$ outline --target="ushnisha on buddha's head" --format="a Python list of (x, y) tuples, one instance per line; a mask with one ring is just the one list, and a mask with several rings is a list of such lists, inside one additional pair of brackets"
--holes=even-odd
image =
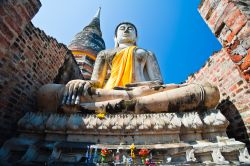
[(119, 24), (118, 25), (115, 30), (115, 39), (114, 37), (115, 43), (115, 47), (125, 47), (129, 46), (136, 45), (137, 39), (137, 30), (134, 24), (133, 24), (129, 22), (123, 22)]

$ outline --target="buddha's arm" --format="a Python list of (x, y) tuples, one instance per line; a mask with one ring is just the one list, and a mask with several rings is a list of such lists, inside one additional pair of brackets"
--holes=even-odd
[(96, 59), (92, 75), (91, 80), (92, 84), (93, 82), (94, 87), (102, 88), (103, 86), (107, 71), (108, 65), (106, 59), (105, 53), (106, 52), (102, 51), (97, 55), (97, 59)]
[(146, 69), (150, 80), (152, 81), (156, 81), (163, 82), (159, 66), (157, 60), (155, 56), (152, 52), (148, 51), (148, 54), (146, 64)]

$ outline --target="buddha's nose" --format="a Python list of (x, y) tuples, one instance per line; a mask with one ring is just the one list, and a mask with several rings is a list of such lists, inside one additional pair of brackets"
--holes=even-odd
[(127, 33), (129, 33), (129, 29), (127, 27), (124, 32)]

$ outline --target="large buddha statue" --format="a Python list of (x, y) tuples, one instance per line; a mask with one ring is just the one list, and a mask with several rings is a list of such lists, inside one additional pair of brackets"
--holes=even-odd
[(91, 80), (72, 80), (65, 85), (57, 84), (48, 84), (44, 86), (39, 90), (38, 99), (39, 108), (43, 111), (57, 111), (59, 107), (65, 112), (89, 112), (93, 111), (102, 112), (119, 112), (130, 111), (138, 113), (158, 112), (179, 111), (185, 111), (198, 109), (207, 109), (215, 107), (219, 100), (219, 90), (209, 84), (204, 85), (192, 84), (163, 84), (162, 78), (157, 60), (154, 54), (150, 51), (137, 47), (137, 38), (138, 36), (136, 27), (131, 23), (127, 22), (123, 22), (116, 27), (115, 34), (115, 48), (101, 51), (97, 56)]
[[(229, 123), (219, 109), (214, 109), (218, 103), (220, 96), (218, 89), (209, 83), (199, 84), (164, 84), (156, 57), (152, 52), (141, 48), (137, 46), (138, 33), (136, 27), (132, 23), (124, 22), (118, 25), (115, 30), (115, 48), (101, 51), (97, 56), (90, 80), (73, 80), (65, 84), (47, 84), (41, 87), (38, 92), (38, 111), (27, 112), (17, 123), (19, 134), (6, 141), (0, 149), (0, 165), (146, 165), (145, 160), (157, 165), (231, 165), (250, 164), (250, 157), (245, 144), (227, 137), (226, 130)], [(91, 23), (79, 33), (71, 44), (72, 53), (89, 56), (104, 48), (104, 44), (100, 36), (101, 32), (99, 23), (100, 8)], [(93, 50), (88, 50), (89, 46), (93, 46)]]
[(23, 150), (17, 154), (21, 154), (22, 162), (42, 161), (44, 163), (77, 163), (93, 161), (97, 163), (98, 153), (107, 148), (112, 151), (108, 160), (113, 162), (113, 156), (122, 155), (123, 161), (117, 160), (123, 166), (129, 160), (142, 164), (139, 156), (133, 152), (134, 148), (141, 149), (150, 149), (150, 157), (153, 162), (164, 164), (181, 165), (188, 163), (204, 163), (227, 164), (231, 161), (236, 164), (242, 162), (250, 164), (249, 155), (244, 143), (227, 138), (226, 131), (229, 122), (218, 109), (213, 109), (219, 101), (219, 92), (217, 88), (207, 83), (203, 85), (197, 84), (164, 84), (155, 55), (150, 51), (137, 47), (137, 30), (133, 24), (125, 22), (118, 25), (115, 32), (115, 48), (102, 51), (97, 55), (91, 80), (72, 80), (65, 85), (61, 84), (48, 84), (41, 87), (38, 94), (38, 112), (27, 112), (18, 122), (18, 127), (21, 133), (18, 138), (9, 140), (0, 151), (0, 160), (9, 161), (17, 156), (16, 149)]

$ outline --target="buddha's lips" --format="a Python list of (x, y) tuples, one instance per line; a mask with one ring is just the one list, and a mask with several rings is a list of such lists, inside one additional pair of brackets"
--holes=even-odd
[(131, 35), (129, 34), (123, 34), (123, 37), (129, 37)]

